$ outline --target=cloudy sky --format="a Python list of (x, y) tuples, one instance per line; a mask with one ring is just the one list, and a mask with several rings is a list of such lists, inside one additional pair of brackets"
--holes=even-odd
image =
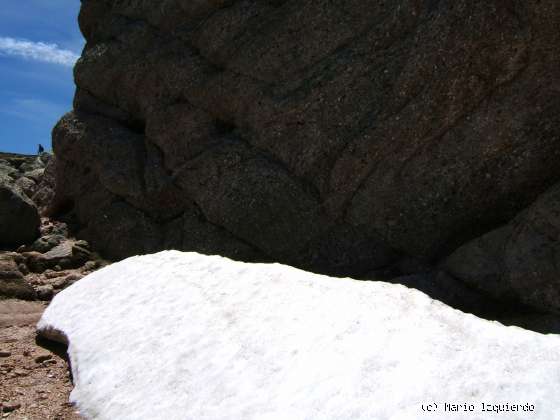
[(84, 42), (78, 28), (77, 19), (80, 4), (80, 0), (1, 0), (0, 15), (0, 150), (21, 153), (36, 153), (38, 143), (43, 144), (47, 150), (51, 147), (50, 132), (59, 117), (71, 109), (74, 87), (72, 73), (72, 66), (80, 53)]

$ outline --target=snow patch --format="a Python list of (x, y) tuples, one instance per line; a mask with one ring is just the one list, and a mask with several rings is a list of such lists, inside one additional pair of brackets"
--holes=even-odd
[[(221, 257), (168, 251), (157, 254), (131, 258), (93, 273), (56, 296), (37, 327), (60, 331), (67, 337), (75, 384), (71, 399), (87, 419), (251, 419), (266, 420), (329, 419), (399, 420), (408, 419), (557, 419), (560, 391), (560, 337), (547, 336), (466, 315), (405, 286), (325, 277), (278, 264), (241, 264)], [(482, 412), (482, 404), (532, 404), (534, 412)], [(445, 410), (444, 404), (473, 404), (476, 411), (453, 413)]]

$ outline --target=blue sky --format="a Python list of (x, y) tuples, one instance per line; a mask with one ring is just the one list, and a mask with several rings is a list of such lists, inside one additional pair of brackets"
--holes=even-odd
[(38, 143), (43, 144), (47, 150), (51, 148), (51, 130), (58, 119), (71, 109), (74, 90), (72, 67), (83, 47), (84, 41), (78, 27), (77, 20), (80, 4), (80, 0), (1, 0), (0, 15), (0, 151), (32, 154), (36, 152)]

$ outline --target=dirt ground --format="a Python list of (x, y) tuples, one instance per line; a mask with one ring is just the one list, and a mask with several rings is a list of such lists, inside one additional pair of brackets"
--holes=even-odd
[(77, 420), (81, 419), (76, 410), (69, 402), (69, 395), (72, 389), (71, 374), (65, 356), (65, 347), (36, 338), (35, 326), (46, 306), (46, 303), (12, 300), (0, 300), (0, 419), (21, 420)]

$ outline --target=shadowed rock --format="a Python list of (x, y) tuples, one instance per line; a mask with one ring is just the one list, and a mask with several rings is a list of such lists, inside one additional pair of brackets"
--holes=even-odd
[(540, 311), (560, 313), (560, 184), (557, 184), (537, 199), (535, 203), (517, 217), (509, 224), (472, 241), (455, 251), (444, 263), (445, 269), (456, 277), (476, 288), (499, 299), (513, 298), (532, 306)]
[[(79, 23), (88, 42), (75, 70), (77, 88), (73, 112), (65, 116), (54, 129), (53, 143), (57, 158), (55, 203), (75, 210), (84, 235), (109, 256), (116, 258), (168, 248), (217, 253), (245, 260), (276, 260), (323, 272), (355, 276), (386, 269), (404, 260), (434, 263), (468, 241), (505, 224), (560, 179), (558, 139), (560, 135), (560, 32), (560, 6), (557, 1), (524, 2), (509, 0), (436, 2), (431, 0), (365, 1), (170, 1), (160, 8), (149, 2), (83, 0)], [(482, 290), (493, 296), (505, 289), (516, 298), (527, 270), (519, 265), (504, 280), (483, 262), (475, 266), (462, 265), (458, 279), (489, 278)], [(496, 255), (499, 239), (492, 238), (479, 252)], [(519, 258), (511, 250), (507, 259)]]
[(39, 233), (40, 218), (37, 209), (34, 204), (23, 192), (18, 186), (14, 184), (12, 179), (4, 174), (0, 172), (0, 247), (16, 246), (32, 242), (38, 237)]

